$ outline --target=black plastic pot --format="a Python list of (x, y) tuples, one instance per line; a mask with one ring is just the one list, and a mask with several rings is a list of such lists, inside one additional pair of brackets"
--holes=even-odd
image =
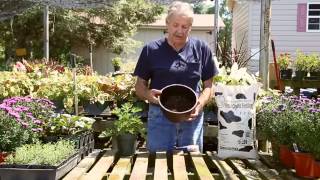
[(96, 102), (92, 104), (88, 102), (84, 103), (83, 107), (86, 113), (90, 115), (97, 115), (106, 114), (110, 114), (110, 107), (111, 107), (113, 103), (112, 101), (108, 101), (103, 104), (102, 104), (98, 102)]
[(307, 76), (307, 72), (305, 71), (295, 71), (295, 75), (296, 74), (294, 78), (296, 80), (302, 80)]
[(319, 80), (320, 78), (320, 72), (310, 72), (310, 79), (315, 80)]
[(195, 108), (197, 104), (198, 98), (196, 94), (190, 87), (180, 84), (173, 84), (163, 88), (160, 97), (159, 103), (164, 114), (170, 121), (174, 122), (178, 122), (187, 120), (190, 116), (190, 115)]
[(129, 156), (135, 154), (137, 144), (136, 141), (137, 138), (136, 135), (133, 135), (128, 133), (128, 134), (121, 135), (117, 136), (117, 142), (118, 154), (121, 156)]
[(293, 70), (291, 69), (288, 69), (284, 70), (280, 70), (280, 78), (283, 79), (291, 79), (292, 77)]
[(77, 153), (62, 163), (58, 166), (51, 166), (31, 165), (32, 166), (24, 165), (0, 165), (0, 180), (43, 180), (58, 180), (71, 170), (77, 165), (79, 157), (79, 154)]

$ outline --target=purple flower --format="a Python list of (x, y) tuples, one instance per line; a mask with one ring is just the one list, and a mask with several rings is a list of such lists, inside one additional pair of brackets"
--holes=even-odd
[(29, 124), (25, 122), (21, 122), (21, 125), (25, 128), (29, 127)]
[(34, 120), (33, 123), (37, 125), (42, 125), (44, 123), (40, 120)]

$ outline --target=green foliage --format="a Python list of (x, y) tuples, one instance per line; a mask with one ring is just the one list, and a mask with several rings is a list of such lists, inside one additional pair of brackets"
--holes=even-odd
[(122, 59), (120, 57), (116, 57), (112, 59), (112, 65), (115, 67), (120, 67), (122, 64)]
[(257, 82), (256, 78), (248, 73), (246, 68), (239, 68), (237, 63), (234, 63), (230, 69), (229, 69), (225, 67), (224, 66), (219, 69), (219, 73), (218, 75), (214, 77), (214, 82), (217, 83), (221, 83), (227, 85), (250, 85), (257, 84)]
[(292, 62), (291, 57), (289, 53), (282, 53), (278, 56), (277, 61), (277, 62), (279, 66), (280, 70), (287, 70), (291, 64)]
[(140, 117), (137, 113), (141, 111), (142, 109), (138, 107), (134, 106), (130, 103), (126, 103), (121, 106), (121, 108), (116, 108), (111, 112), (119, 118), (114, 122), (113, 126), (105, 130), (101, 135), (106, 137), (111, 136), (116, 136), (125, 134), (129, 133), (130, 134), (136, 135), (141, 134), (143, 137), (145, 134), (145, 128), (142, 121)]
[(195, 4), (194, 5), (193, 9), (195, 14), (214, 14), (214, 9), (215, 11), (214, 7), (215, 9), (213, 2), (207, 3), (209, 2), (202, 1), (200, 2), (199, 2)]
[(308, 55), (307, 60), (308, 64), (307, 62), (307, 65), (308, 72), (320, 72), (320, 60), (319, 55), (314, 53), (315, 54)]
[(308, 56), (301, 52), (302, 51), (297, 51), (297, 55), (296, 60), (294, 65), (297, 72), (298, 71), (308, 71)]
[(81, 132), (90, 130), (92, 125), (93, 124), (95, 120), (92, 118), (87, 117), (77, 116), (66, 114), (56, 114), (56, 116), (46, 123), (44, 128), (46, 136), (47, 135), (54, 135), (59, 137), (67, 135), (74, 135)]
[(31, 165), (47, 165), (56, 166), (68, 159), (71, 155), (75, 154), (74, 144), (70, 141), (66, 141), (62, 140), (63, 141), (57, 141), (59, 142), (53, 144), (49, 143), (47, 144), (40, 144), (40, 143), (25, 145), (16, 149), (15, 155), (9, 155), (5, 160), (7, 164)]

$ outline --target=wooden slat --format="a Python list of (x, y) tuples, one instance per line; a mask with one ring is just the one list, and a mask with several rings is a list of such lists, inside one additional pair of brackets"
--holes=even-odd
[(212, 180), (214, 179), (209, 170), (202, 156), (202, 154), (198, 153), (191, 153), (192, 160), (197, 172), (195, 173), (197, 174), (199, 179), (202, 180)]
[(84, 180), (90, 180), (94, 179), (97, 180), (102, 179), (105, 174), (113, 162), (114, 160), (114, 152), (110, 150), (107, 150), (105, 153), (99, 160), (91, 170), (86, 174), (80, 177), (82, 178), (79, 179)]
[(97, 157), (100, 152), (101, 151), (97, 151), (90, 154), (82, 160), (80, 162), (76, 167), (63, 178), (63, 180), (76, 180), (82, 176), (92, 165), (95, 161)]
[(168, 179), (167, 168), (168, 170), (167, 164), (166, 153), (164, 152), (157, 152), (156, 154), (155, 165), (154, 180), (168, 180)]
[(136, 160), (134, 164), (134, 166), (129, 180), (144, 180), (146, 179), (148, 163), (148, 153), (144, 152), (145, 153), (138, 153)]
[(239, 179), (236, 174), (235, 174), (233, 170), (225, 161), (221, 160), (218, 160), (220, 159), (216, 156), (217, 155), (210, 152), (206, 152), (209, 157), (210, 157), (212, 161), (218, 169), (221, 174), (223, 178), (223, 179), (228, 180), (237, 180)]
[(186, 169), (185, 160), (183, 154), (183, 152), (179, 152), (173, 155), (173, 168), (174, 180), (186, 180), (188, 179), (188, 175)]
[(263, 178), (267, 180), (280, 180), (283, 179), (279, 177), (277, 173), (271, 170), (263, 164), (262, 163), (261, 161), (257, 160), (244, 160), (245, 163), (249, 166), (258, 171)]
[(114, 168), (113, 169), (108, 179), (109, 180), (123, 180), (124, 176), (130, 172), (131, 164), (131, 156), (129, 157), (121, 157), (118, 161)]
[(241, 177), (241, 179), (251, 180), (254, 179), (262, 179), (259, 175), (259, 174), (256, 170), (248, 169), (245, 168), (245, 164), (240, 160), (228, 160), (228, 161), (235, 171), (239, 173)]

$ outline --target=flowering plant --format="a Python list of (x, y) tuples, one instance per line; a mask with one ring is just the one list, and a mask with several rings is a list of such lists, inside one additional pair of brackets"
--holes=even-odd
[(301, 150), (306, 151), (320, 155), (320, 147), (318, 142), (320, 138), (320, 134), (317, 128), (320, 128), (320, 99), (309, 99), (304, 97), (288, 96), (275, 96), (267, 96), (261, 99), (261, 107), (257, 115), (257, 127), (259, 132), (269, 140), (275, 141), (279, 144), (292, 145), (292, 143), (297, 143)]
[(289, 53), (282, 53), (278, 56), (277, 60), (280, 68), (280, 70), (284, 70), (288, 69), (292, 62), (291, 57)]
[(12, 97), (14, 98), (5, 99), (0, 105), (0, 115), (1, 119), (0, 124), (0, 151), (11, 151), (20, 146), (27, 143), (32, 143), (38, 140), (40, 134), (43, 130), (44, 121), (49, 119), (52, 115), (54, 106), (49, 100), (45, 99), (39, 99), (28, 97)]

